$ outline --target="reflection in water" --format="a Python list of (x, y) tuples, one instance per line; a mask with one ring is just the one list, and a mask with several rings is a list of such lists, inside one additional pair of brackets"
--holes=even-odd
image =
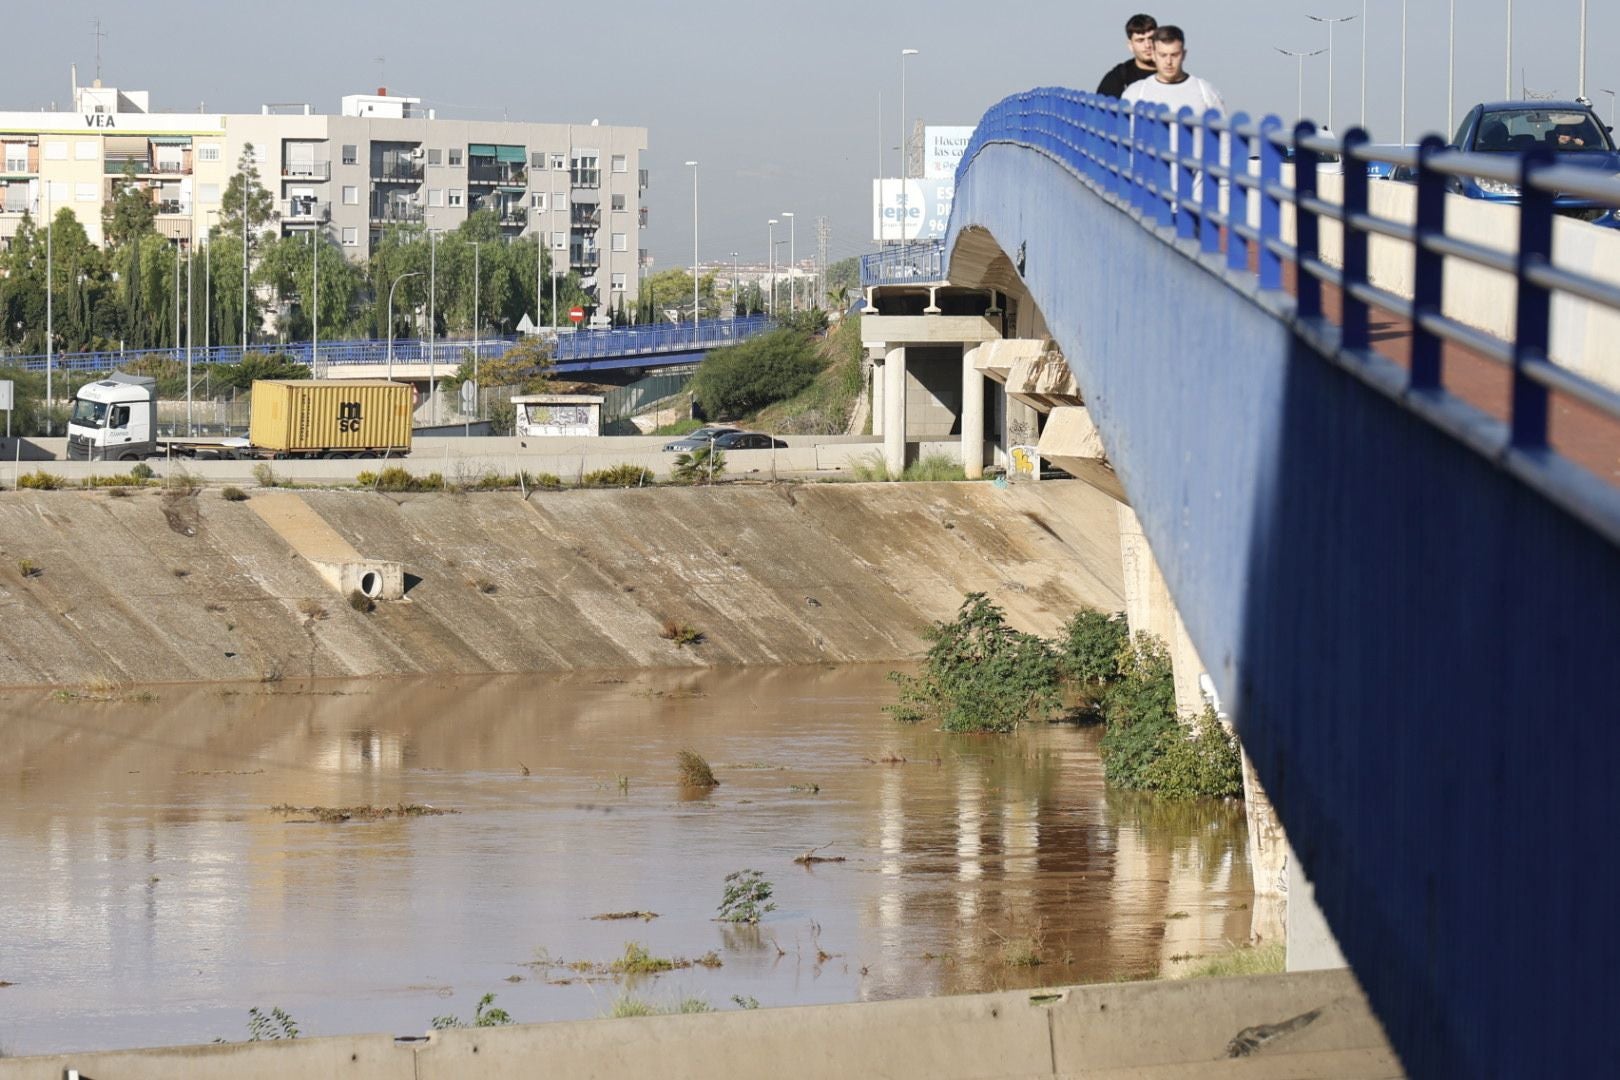
[[(248, 1007), (285, 1007), (310, 1035), (366, 1031), (419, 1034), (435, 1014), (466, 1013), (487, 990), (520, 1021), (599, 1015), (621, 990), (532, 963), (533, 959), (608, 961), (635, 940), (662, 957), (720, 951), (723, 968), (683, 970), (635, 988), (654, 1001), (689, 993), (724, 1007), (735, 993), (774, 1006), (1070, 983), (1166, 969), (1246, 936), (1249, 896), (1242, 807), (1170, 805), (1105, 789), (1093, 731), (1041, 726), (1014, 738), (955, 737), (897, 726), (879, 710), (892, 691), (876, 667), (405, 680), (298, 686), (161, 688), (157, 704), (60, 704), (34, 692), (0, 695), (0, 796), (12, 810), (0, 822), (0, 909), (9, 913), (0, 958), (1, 1042), (17, 1053), (241, 1038)], [(757, 930), (713, 922), (725, 873), (758, 868), (776, 885), (777, 908)], [(267, 812), (282, 803), (304, 806), (428, 804), (460, 811), (446, 816), (321, 825)], [(724, 783), (704, 798), (683, 799), (674, 782), (674, 755), (688, 745), (705, 754)], [(659, 912), (652, 922), (593, 921), (591, 915), (635, 909)], [(848, 861), (802, 868), (791, 860), (817, 846)], [(1020, 948), (1040, 964), (1008, 964)]]

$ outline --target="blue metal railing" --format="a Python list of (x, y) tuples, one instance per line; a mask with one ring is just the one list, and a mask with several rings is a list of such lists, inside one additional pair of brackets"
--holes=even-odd
[[(1373, 148), (1365, 131), (1355, 128), (1338, 141), (1321, 135), (1310, 122), (1286, 129), (1279, 117), (1224, 116), (1143, 103), (1132, 108), (1116, 100), (1069, 89), (1047, 88), (1014, 95), (993, 106), (978, 125), (957, 171), (958, 187), (978, 154), (991, 144), (1006, 143), (1038, 151), (1063, 165), (1097, 193), (1227, 273), (1246, 276), (1282, 305), (1284, 260), (1298, 268), (1294, 313), (1302, 329), (1330, 352), (1356, 362), (1371, 357), (1370, 310), (1376, 307), (1408, 321), (1412, 328), (1411, 361), (1397, 395), (1445, 390), (1441, 347), (1449, 342), (1510, 369), (1512, 393), (1503, 437), (1481, 438), (1478, 417), (1459, 419), (1449, 410), (1422, 409), (1429, 421), (1488, 455), (1578, 518), (1620, 544), (1620, 491), (1548, 446), (1549, 393), (1571, 396), (1612, 420), (1620, 421), (1620, 394), (1550, 360), (1551, 298), (1559, 292), (1620, 313), (1620, 286), (1556, 265), (1552, 245), (1555, 195), (1570, 194), (1620, 208), (1620, 181), (1594, 170), (1558, 164), (1546, 151), (1519, 155), (1463, 153), (1433, 135), (1416, 147)], [(1507, 254), (1446, 233), (1445, 206), (1448, 181), (1465, 176), (1515, 185), (1522, 191), (1517, 252)], [(1443, 273), (1451, 258), (1514, 276), (1518, 298), (1512, 340), (1492, 336), (1442, 313)], [(1367, 169), (1345, 168), (1342, 206), (1317, 194), (1322, 160), (1336, 154), (1347, 164), (1380, 162), (1414, 171), (1417, 190), (1416, 222), (1402, 222), (1371, 213)], [(1369, 280), (1369, 241), (1375, 235), (1409, 243), (1413, 252), (1415, 290), (1410, 299), (1375, 285)], [(1343, 225), (1343, 266), (1325, 264), (1320, 255), (1320, 224), (1324, 218)], [(1342, 317), (1336, 325), (1323, 319), (1323, 283), (1342, 290)], [(1295, 209), (1296, 243), (1283, 241), (1282, 206)], [(1281, 182), (1286, 152), (1293, 152), (1294, 185)], [(1220, 210), (1221, 192), (1229, 192), (1229, 209)]]
[(700, 320), (696, 327), (690, 324), (642, 326), (559, 335), (556, 358), (559, 362), (690, 351), (735, 343), (771, 329), (772, 321), (769, 316), (758, 315), (741, 318)]
[[(741, 318), (702, 320), (695, 329), (689, 324), (645, 326), (558, 334), (555, 358), (559, 363), (630, 356), (690, 352), (738, 342), (768, 330), (773, 325), (767, 315)], [(106, 371), (145, 360), (186, 361), (186, 350), (180, 347), (57, 354), (49, 363), (55, 370), (67, 372)], [(447, 340), (395, 339), (392, 344), (393, 363), (415, 365), (433, 362), (453, 369), (475, 351), (473, 340)], [(318, 355), (324, 366), (358, 365), (382, 367), (389, 363), (389, 342), (381, 340), (321, 342)], [(314, 351), (309, 341), (283, 344), (249, 345), (248, 355), (282, 355), (299, 364), (314, 365)], [(194, 365), (241, 363), (244, 351), (239, 344), (192, 348), (191, 358)], [(517, 337), (484, 337), (475, 344), (481, 361), (501, 356)], [(45, 371), (48, 357), (42, 355), (0, 357), (0, 364), (28, 371)]]
[(944, 241), (933, 240), (895, 246), (861, 257), (861, 285), (867, 286), (945, 281), (944, 262)]

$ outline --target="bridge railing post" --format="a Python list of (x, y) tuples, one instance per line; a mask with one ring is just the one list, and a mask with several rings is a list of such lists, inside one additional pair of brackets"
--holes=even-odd
[(1258, 136), (1260, 199), (1259, 285), (1262, 290), (1277, 290), (1281, 288), (1281, 255), (1274, 249), (1281, 241), (1281, 215), (1282, 197), (1273, 190), (1280, 184), (1282, 157), (1281, 149), (1274, 140), (1282, 125), (1280, 118), (1273, 114), (1265, 117), (1261, 122)]
[[(1228, 196), (1227, 225), (1227, 266), (1230, 271), (1248, 272), (1250, 243), (1242, 234), (1248, 223), (1249, 189), (1238, 179), (1241, 174), (1246, 180), (1249, 155), (1249, 143), (1247, 135), (1243, 134), (1250, 123), (1248, 113), (1239, 112), (1229, 117), (1226, 168)], [(1219, 144), (1219, 136), (1206, 119), (1206, 137)], [(1207, 176), (1206, 184), (1215, 178)]]
[(1319, 259), (1319, 216), (1306, 203), (1318, 196), (1318, 155), (1302, 145), (1302, 140), (1316, 134), (1315, 124), (1300, 122), (1294, 129), (1296, 237), (1296, 276), (1297, 316), (1303, 319), (1317, 319), (1321, 317), (1321, 281), (1307, 266)]
[(1194, 200), (1197, 189), (1198, 159), (1195, 154), (1199, 146), (1199, 122), (1190, 106), (1183, 106), (1178, 112), (1174, 122), (1176, 139), (1174, 152), (1175, 160), (1172, 172), (1176, 180), (1177, 199), (1176, 208), (1176, 225), (1178, 239), (1192, 239), (1195, 235), (1195, 221)]
[(1159, 193), (1155, 207), (1155, 218), (1159, 226), (1167, 228), (1173, 225), (1173, 213), (1175, 205), (1175, 167), (1172, 154), (1174, 119), (1167, 106), (1158, 106), (1151, 121), (1154, 144), (1155, 161), (1153, 173)]
[[(1214, 172), (1219, 164), (1220, 147), (1219, 140), (1203, 137), (1198, 148), (1201, 161), (1202, 186), (1199, 192), (1200, 208), (1200, 229), (1201, 251), (1206, 254), (1218, 254), (1220, 249), (1220, 228), (1217, 221), (1219, 214), (1219, 184), (1215, 182)], [(1207, 110), (1203, 118), (1206, 125), (1211, 117), (1220, 115), (1214, 110)]]
[(1130, 116), (1121, 101), (1111, 98), (1105, 105), (1108, 129), (1111, 180), (1110, 189), (1113, 195), (1122, 202), (1129, 202), (1131, 194), (1127, 170), (1131, 161), (1126, 141), (1130, 130)]
[(1516, 263), (1517, 294), (1512, 377), (1511, 444), (1515, 449), (1534, 450), (1546, 448), (1548, 429), (1548, 389), (1527, 374), (1525, 364), (1549, 359), (1551, 290), (1529, 279), (1530, 270), (1551, 265), (1553, 236), (1553, 194), (1537, 185), (1537, 174), (1555, 163), (1550, 151), (1539, 149), (1526, 154), (1520, 164), (1520, 232)]
[(1354, 294), (1357, 288), (1367, 286), (1369, 278), (1369, 232), (1353, 220), (1369, 211), (1369, 178), (1365, 163), (1353, 158), (1353, 153), (1371, 141), (1365, 129), (1357, 127), (1347, 132), (1340, 145), (1343, 177), (1342, 226), (1343, 243), (1341, 345), (1348, 350), (1366, 350), (1370, 340), (1370, 312), (1368, 304)]

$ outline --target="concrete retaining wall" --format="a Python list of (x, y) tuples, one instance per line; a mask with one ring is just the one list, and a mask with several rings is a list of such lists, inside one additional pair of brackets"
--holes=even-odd
[[(1123, 603), (1114, 502), (1078, 483), (997, 487), (987, 483), (823, 484), (562, 492), (391, 495), (349, 490), (257, 491), (247, 502), (226, 502), (217, 490), (177, 496), (152, 487), (127, 497), (87, 491), (0, 492), (0, 685), (181, 681), (628, 667), (881, 661), (916, 656), (927, 623), (952, 616), (967, 591), (986, 591), (1021, 627), (1048, 634), (1083, 605), (1117, 611)], [(398, 565), (406, 595), (365, 614), (352, 610), (321, 561)], [(679, 619), (706, 634), (702, 646), (680, 648), (659, 636), (665, 619)], [(261, 500), (303, 504), (266, 516), (255, 511)]]
[(1238, 979), (1129, 984), (874, 1003), (444, 1031), (423, 1042), (398, 1042), (385, 1036), (358, 1036), (0, 1060), (0, 1080), (60, 1080), (69, 1067), (94, 1080), (294, 1080), (340, 1077), (350, 1080), (527, 1080), (538, 1075), (575, 1078), (659, 1077), (663, 1080), (712, 1080), (717, 1077), (771, 1076), (807, 1080), (876, 1076), (905, 1080), (1041, 1077), (1398, 1077), (1402, 1071), (1348, 971)]

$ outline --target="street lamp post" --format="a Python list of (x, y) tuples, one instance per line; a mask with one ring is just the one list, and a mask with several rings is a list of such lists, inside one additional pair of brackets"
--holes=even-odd
[(699, 266), (698, 243), (698, 161), (690, 160), (684, 163), (692, 169), (693, 197), (693, 340), (694, 345), (699, 341)]
[(1359, 126), (1365, 129), (1367, 122), (1367, 32), (1367, 0), (1362, 0), (1361, 26), (1361, 82)]
[[(473, 314), (474, 412), (478, 412), (479, 389), (480, 334), (481, 330), (480, 305), (480, 242), (474, 240), (471, 244), (474, 252), (474, 310)], [(470, 434), (470, 426), (464, 430), (464, 434)]]
[(1455, 37), (1456, 22), (1455, 17), (1455, 0), (1449, 0), (1448, 37), (1448, 77), (1446, 137), (1450, 137), (1455, 130), (1455, 76), (1456, 60)]
[(319, 269), (321, 237), (321, 226), (318, 220), (315, 229), (311, 231), (312, 247), (313, 285), (311, 371), (318, 376), (324, 374), (319, 364), (318, 354), (319, 344)]
[(1613, 89), (1598, 88), (1598, 92), (1608, 94), (1611, 98), (1610, 120), (1609, 125), (1612, 129), (1616, 123), (1616, 111), (1615, 107), (1617, 91)]
[(739, 253), (734, 251), (730, 253), (733, 260), (732, 296), (732, 337), (735, 338), (738, 309), (741, 296), (738, 266)]
[(1328, 50), (1322, 49), (1311, 51), (1296, 51), (1273, 46), (1277, 51), (1296, 60), (1297, 72), (1297, 110), (1296, 117), (1302, 120), (1304, 116), (1303, 95), (1303, 63), (1304, 59), (1320, 55)]
[(1578, 97), (1586, 99), (1587, 63), (1588, 0), (1581, 0), (1580, 13), (1579, 44), (1578, 89)]
[(768, 258), (770, 289), (770, 293), (767, 305), (767, 314), (774, 318), (776, 290), (775, 255), (774, 226), (778, 223), (777, 219), (768, 219), (769, 231)]
[(195, 239), (195, 200), (189, 205), (190, 217), (188, 224), (188, 240), (186, 264), (186, 307), (185, 318), (186, 334), (185, 347), (187, 378), (187, 437), (194, 435), (193, 406), (193, 353), (194, 333), (193, 274)]
[(1400, 89), (1400, 142), (1403, 146), (1407, 145), (1407, 86), (1408, 72), (1407, 49), (1408, 0), (1402, 0), (1401, 15), (1401, 66)]
[(789, 219), (790, 229), (790, 260), (788, 273), (790, 290), (790, 312), (797, 312), (797, 289), (796, 276), (797, 272), (796, 249), (796, 220), (794, 212), (782, 212), (782, 217)]
[(46, 180), (47, 254), (46, 298), (47, 302), (47, 354), (46, 377), (45, 432), (48, 437), (52, 434), (51, 408), (53, 401), (54, 317), (53, 307), (54, 287), (53, 262), (53, 226), (50, 201), (50, 185), (55, 182)]
[(1512, 99), (1513, 77), (1513, 51), (1514, 9), (1513, 0), (1507, 0), (1506, 9), (1506, 15), (1505, 52), (1506, 60), (1504, 100)]
[(394, 294), (398, 284), (409, 277), (422, 276), (420, 272), (407, 272), (397, 276), (391, 284), (388, 296), (387, 309), (387, 378), (392, 381), (394, 326), (392, 319)]
[(430, 423), (437, 426), (436, 359), (436, 243), (438, 234), (437, 230), (430, 230), (430, 283), (428, 345), (430, 385)]
[(1310, 20), (1328, 25), (1328, 44), (1326, 49), (1328, 60), (1328, 79), (1327, 128), (1334, 133), (1338, 132), (1333, 113), (1334, 83), (1334, 69), (1333, 56), (1334, 28), (1336, 24), (1355, 20), (1356, 16), (1326, 17), (1307, 15)]
[(907, 129), (906, 85), (906, 58), (920, 53), (918, 49), (902, 49), (900, 57), (901, 90), (900, 99), (900, 124), (899, 159), (901, 239), (902, 245), (907, 245), (907, 184), (909, 136)]

